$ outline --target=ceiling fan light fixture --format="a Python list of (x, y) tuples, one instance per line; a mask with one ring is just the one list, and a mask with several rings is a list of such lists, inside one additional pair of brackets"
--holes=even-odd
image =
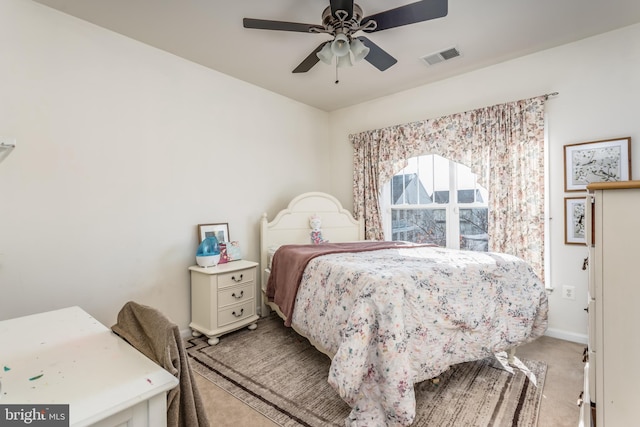
[(342, 57), (349, 54), (350, 49), (348, 37), (342, 33), (338, 33), (335, 37), (331, 44), (331, 50), (334, 55), (338, 57)]
[(333, 56), (332, 47), (331, 49), (332, 42), (327, 42), (320, 51), (316, 53), (317, 57), (323, 62), (329, 65), (332, 63)]
[(337, 57), (337, 67), (341, 68), (353, 66), (353, 61), (352, 63), (351, 55), (348, 54), (343, 56)]
[(369, 54), (370, 50), (367, 46), (358, 39), (353, 39), (350, 45), (350, 50), (353, 55), (355, 62), (357, 62), (365, 58)]

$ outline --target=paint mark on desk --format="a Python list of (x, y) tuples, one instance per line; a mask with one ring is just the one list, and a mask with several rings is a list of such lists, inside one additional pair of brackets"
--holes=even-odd
[(153, 385), (153, 381), (152, 383), (151, 379), (147, 378), (146, 381), (151, 385)]
[(29, 381), (32, 381), (40, 379), (45, 374), (41, 374), (37, 375), (33, 377), (29, 378)]
[(3, 372), (7, 372), (11, 370), (12, 369), (7, 366), (4, 366), (3, 370), (5, 371)]

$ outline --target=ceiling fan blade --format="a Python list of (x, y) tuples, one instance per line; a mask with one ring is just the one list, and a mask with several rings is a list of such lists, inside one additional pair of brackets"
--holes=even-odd
[(273, 30), (288, 31), (310, 33), (312, 28), (324, 30), (325, 29), (321, 26), (313, 24), (296, 23), (283, 21), (277, 21), (247, 18), (243, 18), (243, 26), (246, 28), (256, 29)]
[(318, 63), (320, 59), (318, 58), (317, 54), (323, 47), (327, 43), (326, 41), (322, 43), (297, 66), (291, 73), (303, 73), (309, 71), (314, 65)]
[(365, 17), (361, 21), (362, 26), (368, 21), (373, 20), (377, 23), (377, 27), (373, 30), (366, 32), (374, 32), (425, 21), (443, 17), (448, 14), (448, 0), (423, 0), (393, 9), (389, 10)]
[(364, 45), (370, 49), (369, 53), (367, 55), (364, 59), (371, 63), (375, 67), (381, 71), (384, 71), (393, 65), (398, 61), (381, 48), (366, 37), (361, 36), (357, 37)]
[(330, 4), (332, 16), (337, 17), (336, 12), (340, 10), (344, 10), (347, 14), (346, 19), (351, 19), (353, 15), (353, 8), (354, 0), (330, 0)]

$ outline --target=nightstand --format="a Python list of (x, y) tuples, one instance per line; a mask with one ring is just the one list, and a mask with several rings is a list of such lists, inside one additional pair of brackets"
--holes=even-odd
[(220, 336), (246, 326), (250, 329), (256, 329), (259, 316), (256, 313), (256, 273), (258, 263), (245, 260), (238, 260), (206, 268), (195, 266), (189, 267), (191, 278), (191, 308), (192, 320), (190, 326), (193, 336), (207, 335), (209, 345), (217, 345)]

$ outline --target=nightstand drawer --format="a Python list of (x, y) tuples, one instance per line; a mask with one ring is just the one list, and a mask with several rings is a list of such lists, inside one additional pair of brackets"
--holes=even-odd
[(255, 268), (248, 268), (250, 269), (245, 269), (226, 273), (218, 275), (218, 289), (225, 287), (239, 285), (240, 283), (253, 282), (255, 281)]
[(255, 282), (250, 282), (240, 286), (230, 287), (224, 288), (218, 292), (218, 307), (223, 308), (230, 305), (246, 301), (246, 300), (254, 298), (255, 290)]
[(255, 312), (255, 304), (253, 298), (243, 303), (232, 306), (224, 309), (220, 309), (218, 313), (218, 323), (219, 327), (242, 320), (243, 319), (253, 316)]

